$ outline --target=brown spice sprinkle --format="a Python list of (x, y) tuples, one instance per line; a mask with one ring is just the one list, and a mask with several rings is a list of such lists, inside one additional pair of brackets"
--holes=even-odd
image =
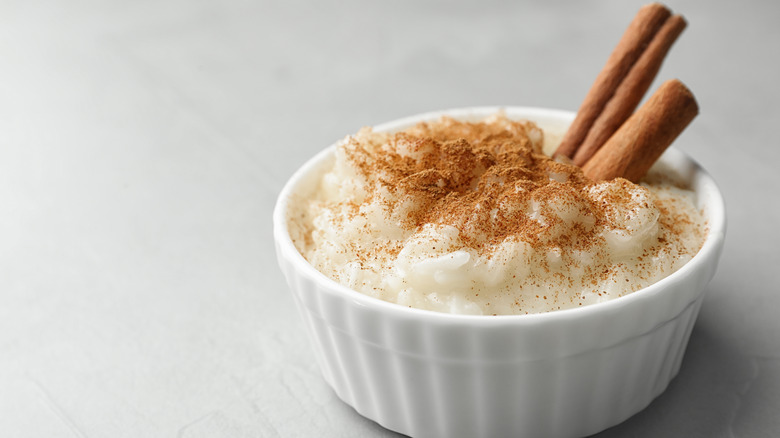
[[(595, 203), (582, 192), (594, 183), (586, 178), (579, 167), (552, 159), (541, 151), (541, 131), (531, 122), (512, 121), (500, 116), (484, 122), (464, 122), (445, 117), (440, 122), (419, 124), (403, 132), (389, 134), (382, 148), (371, 148), (361, 144), (360, 136), (350, 138), (347, 150), (348, 157), (367, 181), (376, 183), (368, 196), (375, 196), (381, 187), (405, 202), (387, 202), (385, 208), (391, 211), (401, 205), (414, 206), (399, 216), (403, 228), (416, 229), (427, 223), (452, 225), (460, 230), (460, 238), (468, 247), (477, 248), (498, 244), (509, 236), (515, 236), (535, 247), (589, 248), (597, 234), (596, 225), (605, 220), (611, 205)], [(552, 233), (559, 218), (557, 214), (544, 214), (552, 206), (561, 207), (561, 202), (578, 210), (580, 217), (589, 219), (570, 224), (570, 233)], [(544, 221), (535, 220), (529, 214), (529, 203), (534, 203), (544, 216)]]

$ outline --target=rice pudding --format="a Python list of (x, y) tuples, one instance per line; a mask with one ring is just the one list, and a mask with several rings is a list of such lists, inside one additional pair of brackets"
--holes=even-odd
[(298, 250), (316, 269), (337, 282), (368, 295), (400, 305), (448, 313), (496, 315), (536, 313), (577, 307), (616, 298), (648, 286), (676, 271), (699, 251), (707, 233), (706, 223), (696, 207), (693, 193), (678, 185), (673, 174), (657, 165), (638, 185), (621, 178), (603, 182), (589, 181), (578, 166), (548, 157), (543, 151), (546, 134), (531, 121), (514, 121), (499, 113), (477, 123), (445, 118), (393, 133), (376, 132), (366, 127), (338, 144), (333, 164), (306, 193), (292, 199), (289, 220), (290, 234)]

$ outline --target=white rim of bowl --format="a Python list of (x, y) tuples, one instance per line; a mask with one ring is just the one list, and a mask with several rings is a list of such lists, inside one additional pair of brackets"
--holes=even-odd
[[(716, 257), (726, 232), (725, 204), (722, 193), (717, 184), (705, 169), (691, 157), (671, 146), (666, 153), (676, 154), (684, 158), (692, 164), (699, 179), (703, 179), (705, 184), (711, 186), (710, 203), (707, 207), (708, 234), (699, 252), (678, 270), (647, 287), (614, 299), (579, 307), (539, 313), (515, 315), (474, 315), (452, 314), (408, 307), (369, 296), (336, 282), (320, 272), (307, 261), (294, 245), (288, 231), (287, 222), (287, 207), (292, 197), (293, 189), (315, 168), (331, 155), (339, 142), (335, 142), (305, 162), (290, 178), (279, 193), (273, 214), (274, 238), (283, 255), (294, 263), (297, 271), (314, 281), (327, 283), (330, 290), (359, 305), (413, 319), (423, 319), (444, 324), (465, 323), (490, 326), (510, 323), (518, 325), (537, 324), (541, 321), (549, 322), (589, 317), (593, 313), (615, 311), (636, 301), (646, 300), (662, 292), (667, 284), (687, 275), (711, 257)], [(533, 107), (511, 106), (480, 106), (427, 112), (383, 123), (372, 127), (376, 131), (390, 131), (422, 121), (435, 120), (445, 115), (455, 118), (474, 117), (485, 117), (500, 111), (511, 113), (509, 118), (545, 118), (569, 124), (576, 114), (570, 111)]]

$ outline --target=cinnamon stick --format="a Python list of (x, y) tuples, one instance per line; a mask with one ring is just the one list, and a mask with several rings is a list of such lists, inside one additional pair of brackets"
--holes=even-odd
[(582, 168), (588, 178), (595, 180), (606, 180), (618, 177), (622, 177), (634, 182), (638, 182), (665, 150), (695, 117), (698, 113), (698, 105), (691, 91), (680, 81), (675, 79), (664, 82), (660, 87), (637, 112), (633, 114), (595, 154)]
[(665, 57), (672, 45), (688, 24), (681, 15), (674, 15), (665, 21), (663, 25), (620, 84), (611, 98), (596, 119), (573, 157), (573, 163), (582, 167), (593, 155), (614, 133), (631, 114), (644, 96), (653, 81), (661, 66)]
[(572, 158), (596, 119), (618, 87), (654, 36), (672, 13), (666, 7), (658, 3), (653, 3), (641, 7), (637, 14), (630, 24), (599, 74), (580, 107), (574, 120), (554, 155), (561, 155)]

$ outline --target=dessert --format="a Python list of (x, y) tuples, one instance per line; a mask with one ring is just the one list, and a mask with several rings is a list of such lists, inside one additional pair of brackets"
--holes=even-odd
[[(725, 239), (725, 209), (719, 189), (707, 172), (674, 147), (649, 168), (699, 111), (692, 94), (678, 81), (666, 81), (638, 111), (631, 113), (655, 75), (664, 53), (685, 24), (661, 4), (643, 6), (605, 68), (577, 114), (538, 108), (467, 108), (405, 118), (362, 131), (312, 158), (293, 175), (280, 193), (274, 212), (274, 237), (280, 266), (288, 281), (325, 380), (342, 400), (384, 427), (411, 436), (471, 437), (476, 436), (589, 436), (621, 422), (646, 407), (675, 377)], [(668, 277), (614, 301), (622, 287), (651, 283), (668, 273)], [(467, 316), (443, 312), (495, 314), (537, 312), (537, 314), (500, 317)], [(411, 304), (441, 312), (411, 310)], [(571, 311), (546, 311), (575, 306)]]
[(619, 297), (647, 286), (672, 273), (697, 253), (706, 235), (706, 226), (691, 192), (675, 184), (674, 176), (657, 167), (638, 185), (620, 177), (601, 182), (588, 178), (580, 168), (561, 158), (554, 159), (541, 152), (545, 133), (531, 121), (514, 121), (499, 113), (478, 122), (464, 122), (446, 117), (394, 133), (375, 132), (368, 127), (338, 144), (334, 165), (314, 184), (309, 196), (296, 199), (289, 223), (293, 242), (304, 257), (323, 274), (344, 285), (368, 295), (405, 306), (450, 313), (495, 315), (536, 313), (582, 306)]
[[(725, 236), (725, 208), (718, 186), (704, 170), (677, 148), (668, 150), (642, 182), (654, 185), (660, 176), (680, 175), (680, 185), (691, 189), (707, 223), (705, 242), (692, 260), (667, 277), (650, 286), (620, 298), (574, 309), (516, 316), (471, 316), (419, 310), (378, 300), (329, 279), (304, 258), (295, 244), (305, 243), (310, 200), (315, 199), (324, 176), (334, 168), (338, 151), (335, 145), (314, 156), (298, 169), (280, 192), (274, 212), (274, 240), (279, 261), (324, 378), (342, 400), (364, 416), (389, 429), (411, 436), (471, 437), (476, 436), (588, 436), (628, 419), (659, 395), (678, 372), (694, 323), (706, 294), (705, 286), (715, 273)], [(575, 114), (570, 112), (533, 108), (505, 107), (505, 115), (512, 120), (533, 120), (544, 132), (545, 143), (550, 142), (549, 154)], [(499, 107), (452, 110), (406, 118), (377, 126), (375, 131), (398, 132), (421, 122), (437, 121), (444, 115), (460, 120), (481, 120), (499, 112)]]

